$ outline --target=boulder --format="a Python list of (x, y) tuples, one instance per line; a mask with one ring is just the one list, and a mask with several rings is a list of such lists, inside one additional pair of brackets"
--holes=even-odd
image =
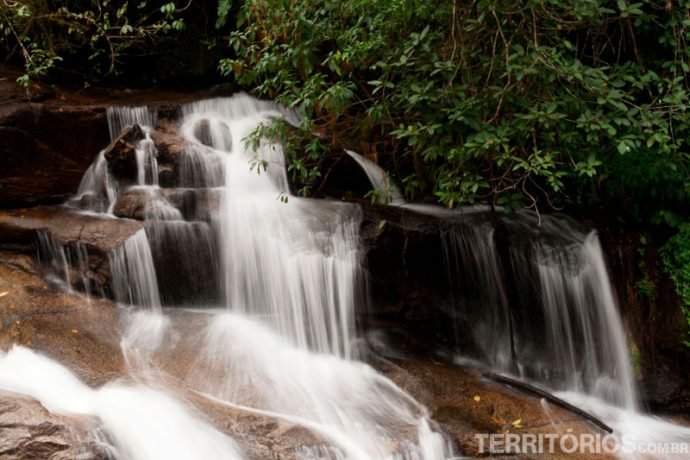
[(163, 199), (168, 204), (178, 210), (186, 221), (200, 221), (211, 222), (213, 217), (217, 215), (221, 203), (222, 191), (217, 189), (164, 188), (152, 191), (134, 187), (124, 191), (119, 194), (113, 210), (114, 214), (119, 217), (140, 220), (144, 220), (159, 200)]
[(178, 172), (178, 155), (186, 148), (186, 142), (180, 134), (177, 124), (170, 119), (162, 118), (157, 121), (155, 128), (151, 131), (150, 135), (157, 149), (157, 156), (159, 180), (161, 187), (173, 187), (177, 184)]
[[(176, 123), (169, 119), (163, 118), (158, 120), (155, 127), (150, 130), (149, 135), (154, 146), (158, 171), (154, 172), (158, 175), (159, 182), (162, 187), (173, 187), (177, 184), (178, 170), (178, 155), (186, 148), (186, 142), (179, 133)], [(118, 137), (107, 148), (104, 155), (108, 163), (110, 173), (117, 181), (121, 188), (137, 183), (138, 169), (136, 151), (138, 143), (147, 137), (140, 126), (136, 125), (124, 128)]]
[(112, 176), (119, 182), (121, 186), (133, 184), (137, 182), (138, 169), (137, 164), (136, 148), (139, 142), (146, 137), (141, 127), (137, 125), (133, 125), (124, 128), (117, 138), (109, 145), (104, 154), (108, 164), (109, 170)]
[(91, 431), (97, 428), (97, 421), (92, 419), (62, 416), (50, 413), (37, 401), (30, 398), (9, 393), (0, 393), (0, 459), (31, 459), (66, 460), (78, 458), (84, 460), (109, 459), (107, 447), (93, 438)]

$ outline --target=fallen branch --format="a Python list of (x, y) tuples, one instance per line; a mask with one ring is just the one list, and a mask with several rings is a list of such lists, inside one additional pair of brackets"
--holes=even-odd
[(485, 378), (514, 387), (527, 393), (537, 395), (556, 405), (589, 421), (608, 433), (612, 433), (614, 430), (598, 418), (591, 414), (539, 388), (524, 382), (498, 374), (488, 372), (483, 374)]

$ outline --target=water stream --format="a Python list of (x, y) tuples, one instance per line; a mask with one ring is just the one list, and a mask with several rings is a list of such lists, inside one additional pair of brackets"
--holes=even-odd
[[(258, 125), (283, 116), (296, 123), (295, 114), (242, 94), (229, 98), (212, 99), (182, 106), (178, 126), (187, 144), (179, 154), (176, 193), (219, 198), (208, 219), (186, 215), (170, 202), (172, 194), (158, 185), (156, 148), (149, 134), (158, 116), (146, 107), (110, 108), (107, 113), (112, 140), (126, 127), (138, 123), (146, 136), (136, 145), (137, 184), (124, 188), (111, 178), (103, 151), (86, 173), (75, 196), (68, 204), (85, 212), (112, 215), (119, 194), (136, 193), (143, 201), (145, 226), (109, 254), (112, 296), (122, 307), (123, 334), (121, 344), (127, 375), (100, 388), (89, 388), (64, 366), (20, 346), (0, 355), (0, 388), (30, 395), (54, 412), (98, 417), (118, 459), (232, 459), (246, 456), (239, 444), (215, 428), (168, 386), (169, 377), (156, 360), (156, 353), (181, 340), (165, 307), (185, 303), (205, 308), (195, 334), (199, 347), (188, 350), (190, 365), (180, 386), (217, 404), (302, 425), (322, 437), (324, 444), (303, 447), (296, 455), (308, 458), (340, 458), (429, 460), (449, 458), (454, 454), (450, 441), (436, 429), (425, 407), (387, 378), (357, 358), (355, 312), (366, 303), (366, 285), (359, 231), (363, 214), (356, 204), (300, 198), (290, 193), (282, 146), (265, 141), (254, 147), (244, 141)], [(439, 217), (453, 308), (462, 309), (474, 324), (475, 358), (496, 370), (540, 383), (607, 419), (618, 430), (646, 439), (690, 439), (690, 431), (640, 414), (624, 328), (616, 305), (597, 235), (566, 218), (549, 217), (539, 226), (531, 215), (503, 216), (500, 229), (480, 217), (488, 210), (484, 205), (458, 210), (408, 203), (384, 170), (353, 152), (348, 152), (365, 170), (381, 203)], [(40, 234), (41, 259), (71, 290), (73, 274), (89, 260), (85, 248), (77, 246), (70, 252), (46, 235)], [(188, 286), (193, 279), (204, 280), (195, 287)]]

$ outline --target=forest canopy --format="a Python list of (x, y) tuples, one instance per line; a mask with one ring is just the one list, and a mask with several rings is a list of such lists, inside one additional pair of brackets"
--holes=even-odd
[(680, 0), (477, 0), (473, 1), (403, 0), (290, 1), (286, 0), (206, 1), (71, 1), (1, 0), (0, 21), (5, 59), (24, 62), (26, 73), (18, 80), (22, 85), (72, 70), (88, 79), (111, 74), (126, 79), (128, 72), (158, 73), (157, 66), (131, 66), (139, 56), (163, 60), (180, 51), (174, 43), (193, 39), (217, 58), (213, 65), (221, 77), (247, 90), (300, 110), (305, 116), (299, 131), (277, 125), (258, 134), (282, 136), (289, 148), (289, 168), (305, 195), (319, 179), (320, 163), (346, 146), (375, 159), (392, 174), (410, 199), (435, 200), (449, 207), (484, 202), (510, 209), (561, 210), (607, 214), (636, 225), (660, 224), (673, 228), (683, 224), (688, 194), (688, 94), (690, 1)]

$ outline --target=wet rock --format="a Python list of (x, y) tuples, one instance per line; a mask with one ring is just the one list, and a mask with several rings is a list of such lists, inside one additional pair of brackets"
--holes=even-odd
[(151, 132), (150, 136), (154, 143), (157, 150), (157, 154), (159, 181), (161, 187), (173, 187), (177, 184), (178, 170), (178, 157), (182, 151), (186, 148), (186, 142), (180, 134), (177, 124), (169, 119), (163, 118), (158, 120), (155, 127)]
[(690, 413), (690, 375), (687, 371), (690, 366), (690, 349), (683, 343), (687, 336), (687, 326), (682, 310), (682, 302), (676, 294), (674, 284), (664, 269), (658, 249), (653, 243), (642, 244), (642, 235), (635, 231), (622, 231), (618, 228), (605, 225), (597, 225), (609, 268), (613, 288), (615, 289), (621, 310), (621, 314), (630, 338), (632, 359), (643, 400), (652, 410), (675, 414)]
[(208, 119), (203, 119), (197, 122), (193, 128), (193, 132), (196, 139), (202, 144), (211, 147), (213, 146), (213, 143), (211, 133), (210, 123)]
[(472, 327), (462, 316), (462, 312), (452, 302), (448, 275), (444, 261), (441, 230), (445, 223), (436, 217), (422, 214), (398, 207), (372, 205), (362, 200), (363, 220), (360, 231), (365, 255), (370, 298), (369, 308), (362, 320), (365, 324), (370, 321), (392, 321), (413, 326), (416, 331), (436, 340), (440, 345), (457, 347), (467, 351), (476, 349), (468, 329)]
[(0, 300), (0, 349), (7, 350), (16, 344), (23, 345), (54, 358), (67, 366), (89, 385), (100, 386), (122, 374), (123, 362), (119, 344), (120, 327), (117, 318), (117, 311), (111, 301), (95, 298), (88, 300), (80, 294), (62, 292), (44, 281), (40, 276), (39, 269), (28, 256), (0, 252), (0, 292), (7, 292)]
[[(158, 170), (154, 173), (158, 175), (159, 184), (163, 187), (172, 187), (176, 185), (178, 173), (178, 156), (186, 147), (186, 141), (182, 138), (174, 121), (163, 117), (157, 121), (156, 126), (150, 130), (149, 135), (155, 147), (155, 153)], [(136, 151), (137, 146), (145, 137), (143, 130), (137, 125), (124, 128), (116, 140), (111, 143), (105, 153), (111, 175), (116, 179), (121, 188), (137, 183), (137, 177), (138, 169)]]
[(217, 215), (220, 206), (222, 191), (217, 189), (194, 189), (180, 188), (162, 189), (152, 192), (138, 188), (131, 188), (120, 193), (113, 211), (116, 216), (131, 219), (143, 220), (150, 209), (154, 206), (153, 201), (163, 198), (168, 204), (181, 212), (183, 218), (188, 221), (198, 221), (211, 222), (214, 215)]
[(34, 243), (36, 230), (47, 230), (60, 244), (68, 244), (74, 242), (79, 242), (101, 253), (105, 253), (120, 245), (127, 239), (143, 227), (140, 223), (131, 220), (117, 219), (82, 213), (67, 207), (59, 206), (43, 206), (32, 208), (0, 211), (0, 247), (15, 247)]
[[(385, 359), (375, 356), (370, 359), (373, 366), (390, 378), (428, 408), (431, 418), (438, 424), (438, 428), (452, 439), (457, 453), (472, 456), (480, 455), (476, 434), (502, 433), (535, 434), (573, 434), (587, 433), (605, 435), (600, 429), (577, 416), (557, 406), (544, 403), (538, 398), (523, 394), (501, 385), (482, 378), (478, 370), (445, 364), (426, 358)], [(557, 451), (550, 455), (546, 454), (543, 458), (574, 458), (569, 454)], [(601, 458), (616, 458), (602, 454)]]
[(108, 453), (105, 447), (93, 439), (91, 433), (97, 426), (96, 420), (55, 415), (46, 410), (39, 402), (29, 398), (8, 393), (0, 393), (0, 459), (30, 459), (67, 460), (77, 458), (87, 460), (108, 459)]
[(32, 103), (5, 104), (0, 110), (0, 192), (0, 207), (19, 207), (62, 202), (77, 190), (81, 177), (99, 150), (108, 143), (108, 133), (104, 107), (66, 107)]
[(139, 142), (145, 138), (145, 134), (140, 126), (136, 125), (125, 127), (120, 134), (110, 145), (106, 150), (104, 155), (108, 163), (109, 170), (112, 175), (119, 183), (122, 186), (136, 183), (138, 173), (136, 147)]
[(108, 254), (115, 248), (119, 246), (136, 232), (144, 228), (141, 223), (133, 220), (116, 219), (80, 213), (67, 207), (57, 206), (44, 206), (34, 208), (0, 211), (0, 250), (10, 250), (34, 256), (38, 255), (38, 232), (40, 231), (54, 240), (57, 245), (65, 248), (76, 245), (82, 246), (88, 254), (88, 263), (78, 277), (71, 277), (75, 281), (82, 276), (92, 282), (91, 287), (96, 292), (107, 291), (110, 279)]

